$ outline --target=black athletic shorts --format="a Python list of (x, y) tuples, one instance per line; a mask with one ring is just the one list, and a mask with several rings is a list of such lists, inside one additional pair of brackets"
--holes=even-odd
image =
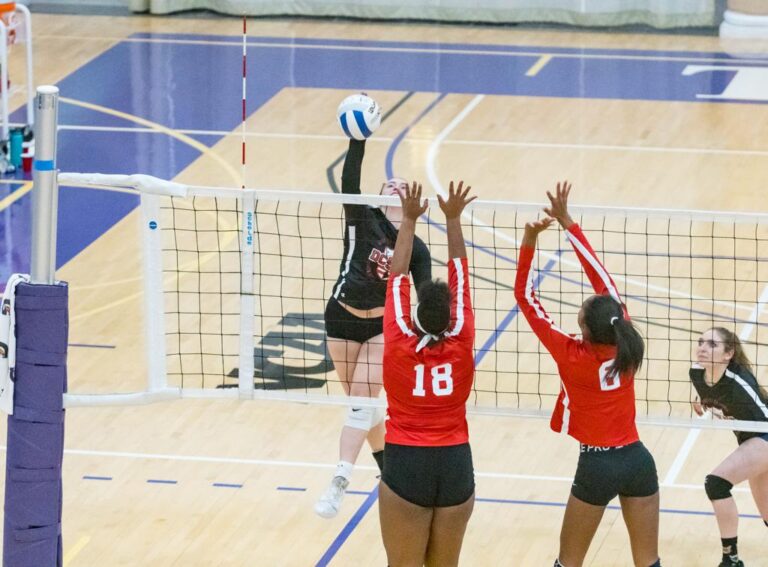
[(742, 444), (746, 441), (754, 437), (760, 438), (768, 443), (768, 433), (752, 432), (735, 432), (737, 439), (738, 445)]
[(363, 344), (375, 336), (382, 334), (383, 330), (383, 317), (369, 318), (360, 318), (351, 313), (341, 306), (336, 299), (332, 297), (328, 302), (325, 311), (325, 322), (326, 332), (328, 337), (353, 341)]
[(571, 492), (576, 498), (592, 505), (605, 506), (616, 496), (641, 497), (650, 496), (659, 491), (657, 471), (653, 457), (641, 442), (638, 441), (629, 445), (618, 447), (595, 447), (582, 444), (578, 465)]
[(408, 446), (386, 443), (384, 454), (384, 466), (381, 480), (400, 497), (412, 503), (426, 508), (455, 506), (466, 502), (474, 493), (475, 489), (473, 464), (471, 450), (468, 443), (450, 446), (432, 447)]

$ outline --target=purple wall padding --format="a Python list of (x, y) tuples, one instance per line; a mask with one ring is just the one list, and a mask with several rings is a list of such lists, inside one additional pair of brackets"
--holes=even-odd
[(14, 414), (8, 418), (3, 558), (3, 567), (61, 567), (63, 560), (61, 532), (62, 504), (62, 465), (64, 438), (64, 422), (63, 395), (67, 385), (66, 363), (68, 336), (68, 289), (66, 284), (56, 285), (19, 284), (16, 289), (15, 311), (16, 323), (16, 354)]

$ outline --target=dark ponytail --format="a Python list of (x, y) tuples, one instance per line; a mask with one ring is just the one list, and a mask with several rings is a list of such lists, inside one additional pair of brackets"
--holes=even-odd
[(644, 340), (630, 320), (625, 319), (621, 304), (608, 295), (599, 295), (592, 298), (584, 304), (584, 323), (587, 328), (590, 342), (597, 344), (617, 345), (617, 352), (614, 361), (609, 370), (609, 375), (613, 376), (636, 372), (641, 368), (645, 349)]

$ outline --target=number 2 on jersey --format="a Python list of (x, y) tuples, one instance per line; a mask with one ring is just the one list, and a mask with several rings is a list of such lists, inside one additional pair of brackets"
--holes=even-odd
[[(453, 392), (452, 365), (449, 363), (436, 366), (431, 369), (432, 383), (432, 391), (437, 396), (445, 396), (449, 395)], [(414, 367), (416, 374), (416, 382), (412, 395), (422, 397), (426, 395), (426, 391), (424, 388), (424, 372), (425, 368), (423, 364), (419, 364)]]

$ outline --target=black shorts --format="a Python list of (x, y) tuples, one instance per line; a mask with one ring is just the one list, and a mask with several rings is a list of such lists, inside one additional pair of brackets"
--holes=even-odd
[(381, 480), (396, 494), (409, 502), (426, 508), (455, 506), (463, 503), (471, 498), (475, 491), (474, 474), (471, 450), (468, 443), (459, 445), (434, 447), (409, 446), (386, 443), (384, 454), (384, 466)]
[(657, 471), (653, 457), (641, 442), (636, 442), (619, 448), (605, 448), (582, 445), (578, 465), (571, 492), (576, 498), (592, 505), (605, 506), (616, 496), (641, 497), (651, 496), (659, 490)]
[(328, 337), (352, 341), (362, 344), (374, 337), (383, 333), (383, 317), (369, 318), (360, 318), (352, 314), (339, 304), (337, 300), (332, 297), (328, 302), (325, 311), (325, 322), (326, 332)]
[(750, 439), (755, 437), (760, 438), (767, 442), (768, 442), (768, 433), (752, 432), (735, 432), (737, 439), (738, 445), (742, 444), (746, 441)]

